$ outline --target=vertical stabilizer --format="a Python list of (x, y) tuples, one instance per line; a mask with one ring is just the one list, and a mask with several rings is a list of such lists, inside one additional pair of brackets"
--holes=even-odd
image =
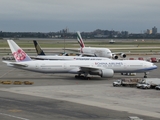
[(77, 31), (77, 37), (78, 43), (79, 43), (81, 48), (84, 48), (85, 46), (83, 40), (79, 31)]
[(83, 49), (85, 46), (83, 40), (79, 31), (77, 31), (77, 38), (79, 45), (80, 43), (80, 48), (81, 48), (80, 52), (83, 53)]
[(37, 53), (37, 55), (45, 55), (45, 54), (36, 40), (33, 40), (34, 45)]
[(30, 61), (31, 61), (31, 59), (19, 46), (12, 40), (7, 40), (8, 43), (14, 57), (17, 62)]

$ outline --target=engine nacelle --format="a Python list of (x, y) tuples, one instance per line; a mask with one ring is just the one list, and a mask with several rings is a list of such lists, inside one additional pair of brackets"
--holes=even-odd
[(115, 72), (111, 69), (102, 69), (104, 70), (100, 70), (90, 71), (89, 74), (92, 75), (98, 75), (102, 77), (109, 78), (113, 77), (114, 73)]
[(114, 73), (115, 72), (111, 69), (104, 69), (102, 70), (101, 71), (100, 77), (101, 75), (101, 77), (105, 77), (109, 78), (113, 77)]
[(113, 59), (118, 59), (118, 56), (114, 54), (112, 56)]
[(122, 53), (121, 52), (121, 56), (120, 54), (121, 58), (126, 58), (126, 54)]

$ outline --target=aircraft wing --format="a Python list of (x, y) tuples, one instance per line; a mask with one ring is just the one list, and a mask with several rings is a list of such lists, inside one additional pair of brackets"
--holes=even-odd
[(7, 64), (8, 66), (19, 67), (27, 67), (29, 65), (23, 64), (23, 62), (17, 62), (19, 63), (15, 62), (3, 61), (1, 61)]
[(81, 50), (75, 49), (62, 49), (65, 50), (76, 52), (79, 52)]
[(97, 57), (97, 55), (96, 54), (86, 53), (78, 53), (81, 51), (78, 49), (64, 49), (62, 50), (67, 50), (75, 52), (79, 52), (75, 54), (81, 56), (84, 56), (93, 57)]
[(82, 56), (93, 57), (97, 57), (97, 55), (95, 54), (83, 53), (78, 53), (75, 55)]
[(122, 54), (127, 54), (128, 53), (129, 54), (131, 52), (124, 52), (126, 53), (122, 52), (115, 52), (111, 54), (121, 55)]
[[(126, 52), (125, 53), (121, 52), (115, 52), (113, 53), (112, 54), (112, 58), (117, 59), (118, 59), (118, 55), (117, 57), (118, 54), (121, 58), (126, 58), (127, 54), (126, 56)], [(127, 52), (129, 54), (131, 52)]]
[(31, 59), (40, 60), (47, 60), (49, 59), (42, 58), (35, 56), (30, 56)]
[(115, 53), (111, 53), (114, 55), (120, 55), (124, 52), (113, 52)]

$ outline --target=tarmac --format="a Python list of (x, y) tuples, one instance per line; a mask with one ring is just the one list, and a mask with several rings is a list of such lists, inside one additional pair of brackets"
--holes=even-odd
[[(35, 83), (32, 85), (14, 85), (12, 84), (8, 85), (0, 84), (0, 119), (5, 120), (54, 120), (52, 119), (61, 120), (82, 120), (80, 119), (91, 120), (127, 120), (129, 116), (137, 116), (144, 120), (160, 120), (160, 103), (159, 105), (160, 97), (160, 91), (153, 89), (144, 90), (133, 87), (113, 87), (112, 82), (120, 78), (130, 78), (136, 77), (141, 78), (145, 75), (140, 73), (135, 76), (123, 76), (119, 74), (115, 74), (113, 78), (101, 78), (97, 76), (92, 76), (92, 80), (85, 80), (75, 79), (73, 74), (45, 74), (26, 71), (8, 67), (5, 63), (0, 62), (0, 81), (7, 81), (5, 80), (14, 81), (31, 81)], [(153, 71), (148, 74), (148, 78), (160, 78), (159, 69), (160, 71), (160, 63), (155, 63), (159, 68)]]

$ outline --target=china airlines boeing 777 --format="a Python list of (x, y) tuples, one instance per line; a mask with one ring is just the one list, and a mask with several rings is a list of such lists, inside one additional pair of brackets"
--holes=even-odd
[(18, 68), (16, 69), (21, 69), (31, 71), (45, 73), (68, 73), (79, 74), (74, 77), (78, 78), (81, 77), (81, 74), (85, 75), (82, 78), (89, 79), (88, 75), (98, 75), (102, 77), (113, 77), (114, 73), (126, 73), (124, 72), (131, 73), (145, 73), (145, 75), (144, 77), (148, 77), (146, 76), (146, 72), (147, 72), (151, 70), (157, 69), (157, 66), (152, 63), (146, 61), (136, 60), (93, 60), (82, 61), (78, 60), (73, 61), (69, 60), (70, 61), (63, 60), (59, 61), (43, 60), (32, 60), (13, 40), (7, 40), (8, 43), (11, 49), (13, 55), (16, 61), (16, 62), (3, 61), (3, 62), (7, 63), (8, 66)]

